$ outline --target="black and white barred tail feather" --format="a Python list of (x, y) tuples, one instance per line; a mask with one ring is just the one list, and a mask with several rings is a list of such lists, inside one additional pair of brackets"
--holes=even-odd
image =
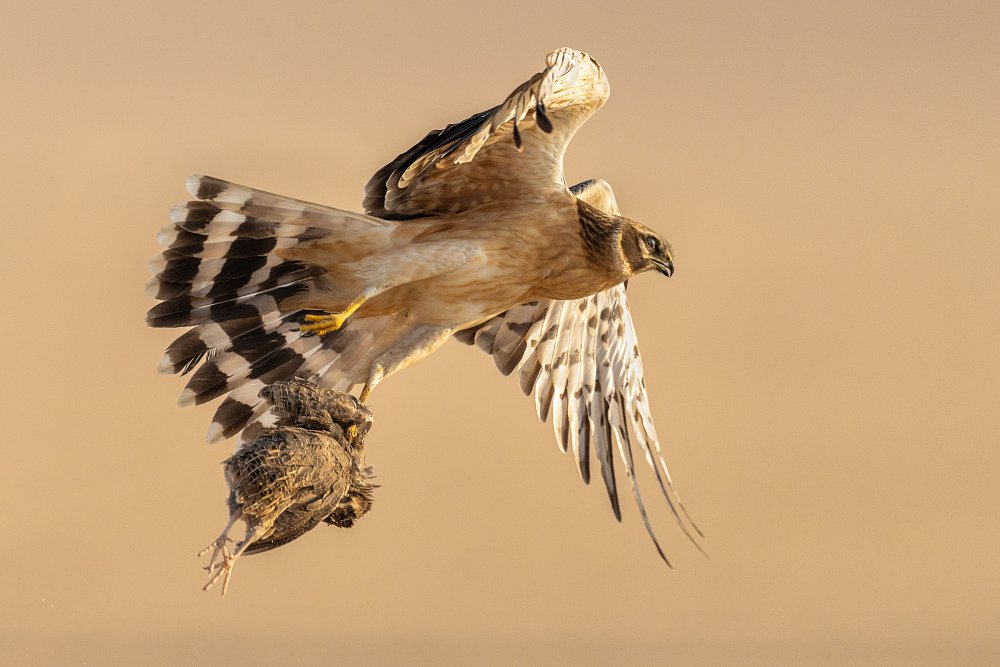
[[(333, 367), (334, 361), (354, 343), (366, 337), (355, 322), (325, 337), (307, 335), (297, 330), (307, 312), (286, 306), (292, 298), (308, 292), (325, 269), (294, 259), (294, 250), (297, 245), (330, 237), (334, 240), (387, 229), (392, 223), (366, 216), (267, 193), (208, 177), (192, 176), (187, 183), (190, 194), (197, 198), (172, 209), (171, 222), (158, 236), (167, 249), (150, 263), (154, 276), (147, 286), (147, 293), (163, 301), (148, 312), (147, 323), (155, 327), (194, 327), (171, 343), (157, 367), (160, 372), (185, 374), (194, 370), (179, 400), (180, 405), (201, 404), (229, 393), (219, 407), (209, 431), (209, 441), (230, 437), (261, 417), (266, 409), (258, 394), (266, 384), (308, 372), (318, 378)], [(358, 359), (323, 380), (327, 384), (344, 385), (343, 377), (353, 377), (366, 359)]]
[[(353, 378), (366, 374), (378, 346), (399, 336), (401, 329), (400, 317), (385, 315), (348, 321), (342, 329), (322, 337), (304, 336), (290, 346), (301, 360), (293, 375), (324, 386), (336, 392), (350, 392), (357, 383)], [(255, 426), (267, 427), (275, 425), (275, 418), (269, 409), (269, 404), (258, 395), (272, 378), (250, 378), (229, 392), (218, 408), (209, 429), (207, 441), (214, 442), (239, 434), (241, 444), (254, 437)]]

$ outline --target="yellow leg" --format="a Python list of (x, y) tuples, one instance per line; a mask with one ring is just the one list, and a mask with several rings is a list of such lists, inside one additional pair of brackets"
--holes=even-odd
[(300, 331), (312, 332), (319, 335), (331, 333), (340, 329), (348, 318), (357, 311), (360, 306), (367, 301), (368, 296), (363, 294), (347, 305), (349, 306), (340, 312), (321, 315), (307, 314), (304, 319), (310, 324), (303, 324), (299, 326)]

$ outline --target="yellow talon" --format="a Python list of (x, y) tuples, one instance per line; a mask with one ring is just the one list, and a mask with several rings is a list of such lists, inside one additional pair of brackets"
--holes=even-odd
[(331, 333), (340, 329), (351, 315), (369, 298), (363, 294), (354, 300), (345, 310), (335, 313), (321, 315), (309, 314), (305, 315), (305, 321), (311, 324), (302, 324), (298, 327), (300, 331), (311, 332), (320, 335)]
[(301, 324), (299, 328), (302, 331), (312, 332), (321, 335), (334, 332), (341, 328), (350, 315), (345, 312), (323, 315), (307, 314), (304, 319), (312, 324)]

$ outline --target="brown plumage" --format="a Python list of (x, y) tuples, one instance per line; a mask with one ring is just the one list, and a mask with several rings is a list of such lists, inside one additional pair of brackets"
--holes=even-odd
[(635, 475), (634, 448), (649, 465), (667, 504), (692, 541), (698, 531), (684, 512), (668, 474), (653, 420), (625, 285), (635, 275), (654, 271), (668, 277), (675, 271), (672, 252), (664, 237), (622, 214), (609, 184), (596, 178), (568, 188), (562, 161), (572, 137), (606, 102), (611, 91), (604, 68), (589, 54), (563, 47), (546, 56), (545, 68), (514, 89), (499, 105), (429, 134), (381, 168), (365, 186), (364, 214), (311, 203), (198, 175), (187, 182), (192, 199), (176, 207), (160, 238), (167, 249), (154, 261), (149, 293), (163, 302), (149, 310), (146, 322), (155, 327), (192, 327), (169, 346), (158, 368), (164, 373), (192, 373), (178, 403), (199, 404), (223, 397), (208, 433), (210, 442), (230, 437), (258, 421), (267, 407), (259, 392), (270, 383), (298, 376), (340, 392), (361, 387), (362, 401), (383, 380), (434, 352), (453, 335), (490, 353), (503, 373), (517, 372), (523, 391), (534, 394), (537, 413), (544, 420), (551, 413), (559, 447), (573, 453), (583, 479), (589, 481), (591, 453), (595, 455), (616, 516), (620, 518), (615, 460), (628, 478), (643, 518), (647, 519)]
[[(347, 527), (371, 508), (373, 487), (368, 481), (374, 474), (364, 464), (364, 438), (372, 422), (371, 412), (352, 395), (334, 392), (301, 380), (277, 382), (262, 390), (261, 396), (270, 406), (269, 420), (273, 426), (257, 424), (249, 429), (245, 443), (235, 454), (224, 462), (225, 477), (231, 491), (228, 502), (231, 515), (222, 535), (201, 553), (212, 552), (207, 570), (211, 573), (205, 591), (222, 578), (222, 595), (226, 593), (236, 559), (243, 554), (260, 553), (290, 542), (322, 522)], [(246, 523), (246, 534), (230, 554), (228, 547), (230, 530), (238, 519)]]

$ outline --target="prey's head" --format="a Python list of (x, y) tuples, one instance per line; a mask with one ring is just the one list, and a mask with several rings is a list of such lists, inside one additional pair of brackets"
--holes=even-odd
[(649, 270), (655, 270), (667, 277), (672, 276), (674, 269), (672, 251), (669, 243), (655, 231), (633, 220), (623, 218), (623, 223), (621, 239), (621, 250), (624, 258), (631, 269), (632, 275)]

